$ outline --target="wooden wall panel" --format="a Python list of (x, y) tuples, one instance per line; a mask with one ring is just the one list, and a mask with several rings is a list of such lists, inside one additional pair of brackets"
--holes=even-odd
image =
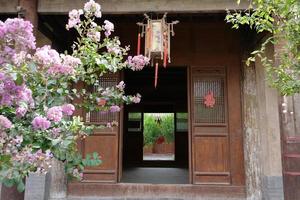
[(227, 137), (210, 137), (207, 136), (203, 137), (195, 137), (193, 143), (195, 147), (194, 149), (195, 151), (195, 157), (194, 155), (195, 163), (195, 169), (193, 169), (197, 172), (228, 172), (228, 141)]

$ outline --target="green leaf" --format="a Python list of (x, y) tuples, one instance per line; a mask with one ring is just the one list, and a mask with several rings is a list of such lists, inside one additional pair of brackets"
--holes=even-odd
[(12, 187), (14, 184), (14, 180), (10, 179), (4, 179), (3, 184), (7, 187)]
[(17, 185), (17, 189), (19, 192), (23, 192), (25, 189), (25, 183), (24, 185), (23, 181), (20, 181)]
[(57, 93), (60, 94), (62, 94), (64, 90), (62, 88), (58, 88), (60, 89), (57, 89)]
[(23, 83), (23, 78), (21, 74), (19, 73), (18, 72), (15, 82), (17, 85), (22, 85)]

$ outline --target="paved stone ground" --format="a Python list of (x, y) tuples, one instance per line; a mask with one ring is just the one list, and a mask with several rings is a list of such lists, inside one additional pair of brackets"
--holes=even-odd
[(132, 168), (125, 168), (123, 172), (122, 182), (127, 183), (143, 183), (162, 184), (188, 184), (189, 182), (189, 176), (188, 169), (184, 168), (161, 168), (141, 167), (136, 167)]
[(189, 198), (146, 198), (140, 197), (142, 198), (132, 197), (127, 197), (123, 198), (115, 197), (79, 197), (68, 197), (67, 200), (247, 200), (244, 198), (223, 198), (207, 197)]
[(175, 160), (175, 155), (173, 154), (144, 154), (143, 156), (143, 160), (157, 160), (164, 161)]

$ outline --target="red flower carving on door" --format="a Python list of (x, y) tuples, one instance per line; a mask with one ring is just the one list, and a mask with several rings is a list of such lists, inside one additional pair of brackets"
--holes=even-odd
[(215, 99), (213, 95), (213, 93), (214, 92), (210, 91), (204, 96), (204, 103), (206, 107), (213, 108), (215, 104)]

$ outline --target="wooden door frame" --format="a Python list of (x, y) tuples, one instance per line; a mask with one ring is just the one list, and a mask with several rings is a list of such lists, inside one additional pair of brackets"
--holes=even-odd
[[(123, 145), (124, 123), (124, 114), (125, 112), (124, 108), (124, 104), (122, 104), (122, 108), (119, 114), (119, 132), (119, 136), (118, 153), (118, 158), (117, 175), (117, 183), (121, 182), (121, 180), (123, 173)], [(120, 76), (120, 81), (123, 81), (125, 76), (124, 71), (121, 71)]]
[(193, 167), (192, 150), (192, 129), (191, 131), (192, 126), (191, 115), (192, 115), (191, 104), (191, 68), (192, 68), (191, 66), (187, 66), (187, 93), (188, 117), (188, 147), (189, 169), (189, 183), (192, 184), (193, 182)]
[[(187, 88), (187, 105), (188, 125), (188, 162), (189, 168), (188, 166), (189, 174), (189, 184), (192, 184), (192, 148), (191, 141), (192, 143), (191, 136), (191, 109), (190, 104), (191, 84), (190, 79), (191, 75), (190, 74), (191, 70), (191, 66), (183, 66), (181, 67), (186, 69), (187, 83), (186, 82)], [(123, 151), (124, 131), (124, 119), (128, 119), (123, 116), (128, 113), (124, 111), (125, 107), (123, 105), (123, 110), (122, 108), (120, 113), (119, 120), (120, 118), (119, 130), (119, 145), (118, 149), (119, 153), (118, 160), (118, 172), (117, 183), (120, 183), (121, 181), (123, 169)], [(122, 71), (120, 75), (120, 81), (124, 79), (125, 75), (124, 71)], [(175, 120), (175, 115), (176, 113), (174, 111), (174, 118)], [(142, 115), (143, 116), (144, 112), (143, 110)], [(174, 123), (176, 123), (175, 121), (174, 119)], [(143, 117), (142, 116), (142, 119), (143, 121)]]

